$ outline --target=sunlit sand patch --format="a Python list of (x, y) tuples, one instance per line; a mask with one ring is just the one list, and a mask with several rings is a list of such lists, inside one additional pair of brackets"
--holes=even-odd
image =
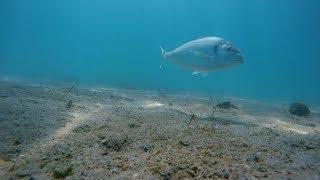
[[(282, 130), (283, 131), (291, 132), (302, 135), (309, 135), (317, 132), (318, 130), (313, 127), (310, 127), (297, 124), (293, 123), (287, 122), (285, 120), (275, 117), (265, 117), (250, 115), (242, 115), (241, 117), (248, 121), (248, 123), (257, 124), (262, 126), (265, 127)], [(257, 119), (264, 120), (262, 121), (257, 121)]]
[(226, 96), (223, 98), (228, 99), (229, 99), (233, 101), (238, 101), (250, 103), (257, 104), (258, 103), (262, 103), (256, 100), (251, 99), (241, 98), (230, 96)]
[(147, 108), (151, 108), (160, 107), (164, 105), (165, 104), (160, 103), (156, 101), (145, 101), (143, 105), (143, 107)]
[(77, 126), (81, 124), (84, 119), (84, 115), (82, 115), (79, 113), (72, 113), (72, 115), (70, 121), (65, 126), (58, 129), (53, 136), (54, 141), (52, 141), (52, 143), (56, 141), (58, 141), (64, 138), (72, 132)]
[(101, 90), (97, 89), (90, 89), (91, 91), (96, 92), (103, 92)]
[[(72, 112), (70, 117), (70, 121), (63, 127), (62, 127), (55, 131), (55, 132), (52, 136), (53, 141), (49, 142), (53, 145), (57, 143), (61, 140), (66, 137), (73, 132), (74, 129), (81, 125), (94, 114), (96, 114), (100, 109), (103, 105), (99, 103), (95, 103), (98, 108), (93, 109), (90, 114), (85, 113), (81, 112)], [(49, 145), (51, 145), (50, 144), (46, 144)]]
[[(57, 144), (62, 140), (72, 133), (74, 129), (84, 123), (85, 120), (87, 119), (88, 115), (80, 113), (74, 112), (73, 112), (70, 117), (70, 119), (68, 123), (67, 123), (62, 127), (56, 130), (54, 133), (43, 140), (44, 143), (40, 143), (39, 145), (43, 147), (51, 147)], [(49, 141), (46, 139), (50, 139)]]
[(304, 126), (287, 122), (284, 121), (278, 118), (273, 117), (269, 117), (270, 121), (273, 121), (274, 124), (281, 129), (286, 131), (290, 131), (295, 133), (303, 135), (307, 135), (315, 132), (314, 131), (314, 130), (309, 127)]
[[(54, 132), (50, 135), (44, 138), (36, 145), (35, 146), (39, 148), (44, 148), (46, 149), (51, 147), (57, 144), (61, 141), (65, 139), (68, 135), (72, 134), (74, 129), (80, 126), (86, 122), (92, 115), (98, 112), (99, 112), (100, 108), (96, 108), (92, 110), (91, 113), (77, 112), (73, 112), (71, 113), (69, 121), (62, 127), (61, 127)], [(31, 148), (30, 151), (26, 151), (26, 153), (30, 153), (32, 154), (31, 150), (36, 148)], [(104, 106), (98, 103), (97, 104), (98, 107), (102, 107)]]
[(5, 160), (0, 157), (0, 177), (6, 172), (12, 168), (13, 164), (14, 163), (9, 160)]

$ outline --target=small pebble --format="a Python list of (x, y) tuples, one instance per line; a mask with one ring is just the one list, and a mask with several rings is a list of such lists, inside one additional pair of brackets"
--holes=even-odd
[(187, 173), (192, 177), (196, 177), (196, 174), (193, 170), (189, 169), (188, 171), (187, 169)]
[(181, 140), (179, 142), (180, 145), (185, 146), (186, 146), (186, 147), (190, 145), (191, 144), (187, 141)]
[(267, 168), (262, 166), (261, 166), (257, 168), (259, 169), (258, 170), (261, 172), (267, 172)]

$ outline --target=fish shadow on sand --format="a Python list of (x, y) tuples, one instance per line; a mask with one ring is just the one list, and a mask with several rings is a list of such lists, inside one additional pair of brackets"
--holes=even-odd
[[(216, 124), (230, 126), (230, 125), (247, 126), (256, 126), (248, 123), (238, 120), (232, 118), (223, 117), (219, 116), (213, 116), (211, 115), (207, 117), (203, 117), (195, 116), (195, 121), (202, 121), (211, 122), (213, 125)], [(173, 109), (171, 110), (183, 115), (188, 121), (193, 114), (189, 114), (183, 111), (177, 109)]]
[(209, 117), (204, 119), (207, 121), (213, 122), (211, 123), (215, 124), (228, 125), (235, 125), (244, 126), (248, 126), (249, 124), (245, 122), (238, 121), (234, 119), (222, 117)]

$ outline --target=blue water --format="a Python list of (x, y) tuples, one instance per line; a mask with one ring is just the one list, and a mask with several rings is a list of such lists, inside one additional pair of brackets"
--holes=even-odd
[[(320, 22), (320, 1), (316, 0), (223, 0), (203, 0), (199, 1), (183, 0), (98, 0), (94, 1), (76, 0), (1, 0), (0, 5), (0, 76), (20, 79), (47, 79), (59, 81), (76, 82), (81, 84), (113, 86), (129, 88), (184, 91), (261, 99), (299, 101), (314, 104), (318, 103), (320, 98), (319, 68), (320, 64)], [(161, 61), (159, 45), (169, 51), (187, 41), (208, 36), (219, 36), (234, 43), (244, 55), (246, 64), (225, 70), (212, 73), (208, 77), (192, 76), (190, 71), (181, 68), (169, 62), (164, 65), (163, 71), (158, 70)]]

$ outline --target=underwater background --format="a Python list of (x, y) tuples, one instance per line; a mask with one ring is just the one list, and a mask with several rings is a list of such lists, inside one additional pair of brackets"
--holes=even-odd
[[(77, 82), (82, 85), (109, 86), (124, 88), (151, 89), (166, 91), (177, 91), (223, 95), (247, 98), (264, 99), (280, 101), (301, 101), (311, 104), (318, 104), (320, 97), (319, 69), (320, 65), (319, 55), (320, 51), (320, 22), (320, 0), (246, 0), (242, 1), (234, 0), (206, 0), (198, 1), (176, 0), (142, 0), (138, 1), (126, 0), (98, 0), (94, 1), (76, 0), (31, 0), (27, 1), (19, 0), (1, 0), (0, 5), (0, 74), (1, 80), (19, 79), (60, 81), (73, 83)], [(159, 45), (166, 50), (170, 51), (186, 42), (206, 36), (218, 36), (230, 41), (238, 47), (245, 57), (245, 64), (237, 67), (211, 73), (205, 77), (191, 75), (192, 71), (183, 69), (170, 62), (164, 64), (163, 70), (158, 69), (161, 61)]]

